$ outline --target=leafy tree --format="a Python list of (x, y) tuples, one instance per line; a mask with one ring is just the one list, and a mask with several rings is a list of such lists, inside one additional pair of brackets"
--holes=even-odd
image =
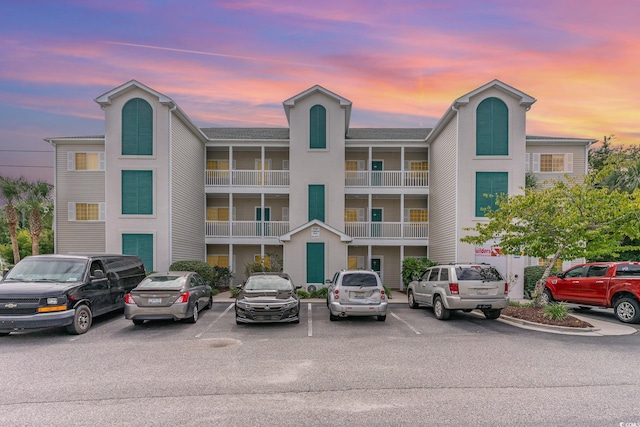
[(53, 186), (47, 182), (41, 181), (29, 182), (31, 181), (23, 181), (21, 185), (22, 195), (21, 205), (29, 212), (29, 231), (32, 242), (32, 254), (36, 255), (40, 253), (39, 248), (39, 244), (42, 233), (42, 215), (48, 211), (51, 206), (51, 195)]
[[(25, 257), (31, 255), (31, 250), (32, 244), (30, 235), (28, 229), (18, 229), (16, 235), (16, 239), (19, 250), (19, 255), (20, 259)], [(13, 255), (13, 246), (10, 244), (4, 244), (0, 246), (0, 255), (5, 261), (11, 259)]]
[(547, 260), (545, 271), (536, 285), (535, 292), (537, 305), (545, 283), (557, 259), (574, 259), (616, 255), (623, 250), (630, 249), (622, 246), (623, 237), (640, 238), (640, 189), (630, 194), (597, 186), (595, 175), (588, 175), (583, 182), (566, 176), (567, 182), (555, 181), (551, 187), (540, 190), (525, 189), (524, 194), (498, 197), (497, 210), (486, 209), (487, 222), (479, 223), (473, 228), (466, 229), (478, 234), (462, 237), (461, 242), (479, 245), (492, 241), (499, 241), (504, 254), (522, 254)]
[(17, 237), (18, 213), (16, 209), (16, 204), (20, 202), (22, 189), (25, 182), (24, 178), (13, 179), (0, 176), (0, 192), (6, 201), (5, 210), (5, 219), (8, 225), (12, 248), (13, 254), (13, 261), (15, 265), (20, 259), (19, 247)]
[(405, 258), (402, 263), (402, 278), (404, 286), (409, 286), (407, 285), (423, 272), (430, 267), (437, 264), (425, 257), (421, 258)]

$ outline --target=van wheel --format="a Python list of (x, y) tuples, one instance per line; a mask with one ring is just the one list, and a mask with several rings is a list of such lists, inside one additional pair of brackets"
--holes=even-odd
[(11, 332), (0, 332), (0, 336), (8, 336), (10, 333)]
[(208, 310), (212, 308), (213, 306), (213, 296), (210, 296), (207, 304), (205, 308), (206, 309)]
[(329, 315), (330, 321), (336, 321), (340, 318), (339, 317), (330, 312)]
[(415, 302), (415, 298), (413, 293), (410, 289), (408, 292), (408, 303), (410, 308), (414, 309), (419, 307), (419, 304)]
[(92, 322), (92, 313), (89, 307), (83, 304), (76, 308), (75, 313), (72, 324), (67, 326), (67, 332), (74, 335), (78, 335), (83, 334), (87, 332), (91, 326)]
[(140, 319), (132, 319), (133, 324), (137, 326), (142, 325), (144, 322), (144, 320)]
[(386, 319), (386, 315), (378, 315), (377, 318), (378, 321), (384, 322)]
[(484, 310), (483, 313), (486, 318), (487, 319), (492, 320), (497, 319), (500, 317), (501, 313), (501, 309), (492, 309), (488, 310)]
[(618, 299), (615, 304), (614, 309), (615, 316), (622, 322), (627, 323), (640, 323), (640, 307), (637, 300), (628, 297), (624, 297)]
[(450, 315), (450, 310), (445, 307), (440, 296), (436, 296), (434, 302), (433, 309), (435, 317), (440, 320), (445, 320), (449, 319)]
[(196, 301), (193, 308), (193, 312), (192, 316), (187, 319), (187, 322), (190, 323), (196, 323), (198, 319), (198, 305), (197, 301)]

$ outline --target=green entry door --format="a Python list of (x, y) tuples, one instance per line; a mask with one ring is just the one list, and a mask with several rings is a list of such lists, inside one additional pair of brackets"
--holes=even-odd
[(381, 161), (372, 161), (371, 166), (372, 173), (371, 174), (371, 185), (374, 186), (381, 186), (383, 181), (382, 173), (383, 169), (383, 162)]
[(382, 219), (382, 209), (378, 208), (373, 208), (371, 211), (371, 237), (382, 237), (382, 223), (381, 225)]
[(324, 283), (324, 270), (325, 256), (324, 243), (307, 243), (307, 283)]

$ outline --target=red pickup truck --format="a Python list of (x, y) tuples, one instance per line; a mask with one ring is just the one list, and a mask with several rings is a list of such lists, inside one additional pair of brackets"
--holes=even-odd
[(559, 301), (572, 303), (587, 307), (594, 306), (613, 308), (616, 317), (621, 321), (627, 323), (640, 323), (640, 262), (595, 262), (577, 265), (555, 276), (548, 278), (542, 298), (544, 302)]

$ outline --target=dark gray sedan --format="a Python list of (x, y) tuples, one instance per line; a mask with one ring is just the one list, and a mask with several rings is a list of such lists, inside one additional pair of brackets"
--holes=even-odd
[(248, 278), (235, 302), (236, 324), (247, 323), (280, 322), (285, 323), (299, 323), (300, 302), (296, 291), (302, 286), (295, 286), (287, 273), (254, 273)]
[(146, 320), (170, 319), (179, 320), (185, 319), (192, 324), (198, 320), (199, 310), (211, 308), (213, 304), (211, 287), (209, 283), (203, 280), (201, 276), (194, 272), (169, 271), (164, 273), (154, 273), (148, 276), (126, 296), (125, 305), (125, 318), (132, 320), (135, 325), (140, 325)]

